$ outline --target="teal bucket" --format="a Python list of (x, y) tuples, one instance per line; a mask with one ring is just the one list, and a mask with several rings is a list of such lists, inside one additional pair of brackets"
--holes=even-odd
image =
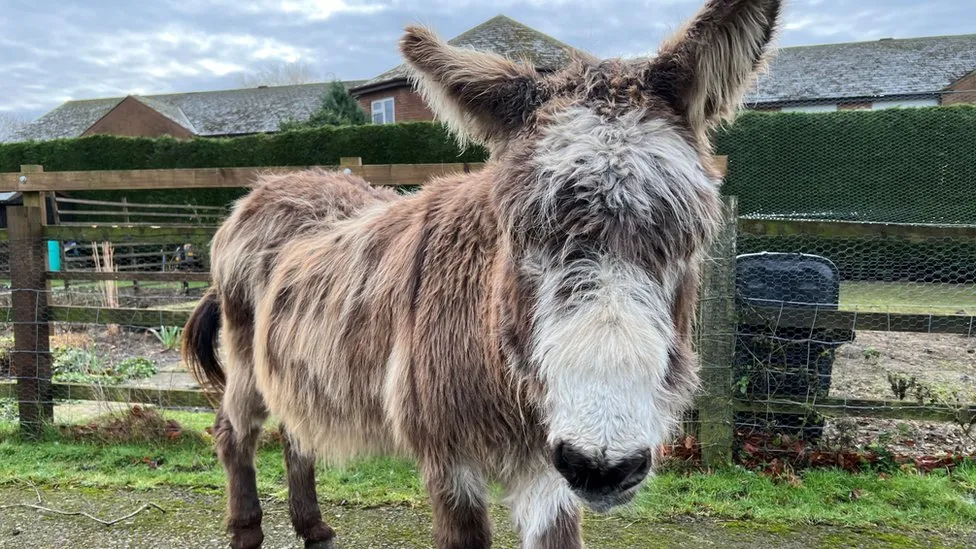
[(48, 253), (48, 265), (49, 271), (58, 272), (61, 270), (61, 266), (60, 243), (57, 241), (50, 240), (47, 241)]

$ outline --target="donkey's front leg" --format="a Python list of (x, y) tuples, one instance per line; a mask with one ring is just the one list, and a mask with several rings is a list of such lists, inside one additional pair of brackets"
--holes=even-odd
[(289, 507), (292, 524), (296, 532), (304, 541), (306, 549), (332, 549), (334, 545), (335, 533), (333, 529), (323, 522), (317, 499), (315, 480), (315, 457), (298, 452), (291, 441), (283, 424), (281, 430), (283, 440), (289, 497)]
[(491, 547), (491, 528), (486, 499), (487, 486), (481, 473), (465, 466), (448, 466), (440, 464), (423, 464), (425, 481), (433, 509), (435, 549), (486, 549)]
[(513, 523), (521, 538), (523, 549), (583, 549), (581, 530), (581, 516), (577, 502), (565, 480), (551, 466), (541, 466), (506, 482), (506, 500), (511, 509)]

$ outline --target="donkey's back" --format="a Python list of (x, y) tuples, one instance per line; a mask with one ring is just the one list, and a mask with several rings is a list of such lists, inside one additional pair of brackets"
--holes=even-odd
[[(235, 203), (231, 214), (216, 232), (211, 245), (212, 284), (188, 322), (185, 330), (183, 355), (191, 371), (201, 383), (219, 391), (225, 389), (226, 377), (216, 353), (218, 333), (223, 329), (225, 341), (234, 339), (227, 351), (236, 354), (238, 345), (243, 345), (245, 351), (251, 348), (255, 302), (266, 286), (281, 249), (290, 241), (304, 235), (328, 230), (337, 222), (348, 218), (365, 209), (394, 200), (397, 195), (391, 189), (374, 188), (359, 177), (315, 169), (279, 175), (266, 175), (257, 180), (252, 191)], [(232, 360), (227, 365), (233, 368), (241, 367)], [(243, 367), (248, 368), (251, 362), (248, 357)]]

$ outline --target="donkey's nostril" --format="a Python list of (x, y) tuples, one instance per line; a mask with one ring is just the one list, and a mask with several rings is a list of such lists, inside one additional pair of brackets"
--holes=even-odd
[(553, 450), (552, 460), (555, 467), (567, 480), (572, 487), (578, 489), (584, 489), (590, 484), (591, 477), (599, 475), (599, 467), (594, 461), (572, 446), (561, 441)]
[(623, 479), (619, 488), (621, 490), (627, 490), (637, 485), (644, 480), (650, 470), (651, 460), (649, 454), (645, 454), (642, 459), (638, 459), (629, 463), (628, 466), (633, 466)]
[(593, 494), (605, 494), (625, 491), (639, 484), (648, 474), (650, 467), (650, 451), (639, 452), (611, 464), (604, 458), (591, 457), (571, 445), (560, 443), (553, 450), (552, 460), (555, 467), (575, 491)]

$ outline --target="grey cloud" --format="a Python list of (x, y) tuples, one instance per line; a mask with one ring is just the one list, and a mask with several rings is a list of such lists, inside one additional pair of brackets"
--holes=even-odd
[[(30, 119), (66, 100), (136, 93), (158, 93), (226, 88), (240, 85), (240, 71), (251, 71), (277, 59), (301, 59), (323, 78), (355, 79), (372, 77), (399, 62), (395, 44), (404, 25), (418, 22), (432, 26), (449, 38), (501, 12), (575, 46), (604, 57), (653, 53), (659, 41), (699, 8), (701, 0), (258, 0), (249, 3), (236, 0), (172, 0), (138, 3), (127, 0), (7, 0), (0, 29), (0, 111)], [(793, 0), (786, 11), (787, 28), (780, 39), (781, 46), (898, 37), (975, 32), (968, 0), (945, 0), (923, 3), (912, 0)]]

